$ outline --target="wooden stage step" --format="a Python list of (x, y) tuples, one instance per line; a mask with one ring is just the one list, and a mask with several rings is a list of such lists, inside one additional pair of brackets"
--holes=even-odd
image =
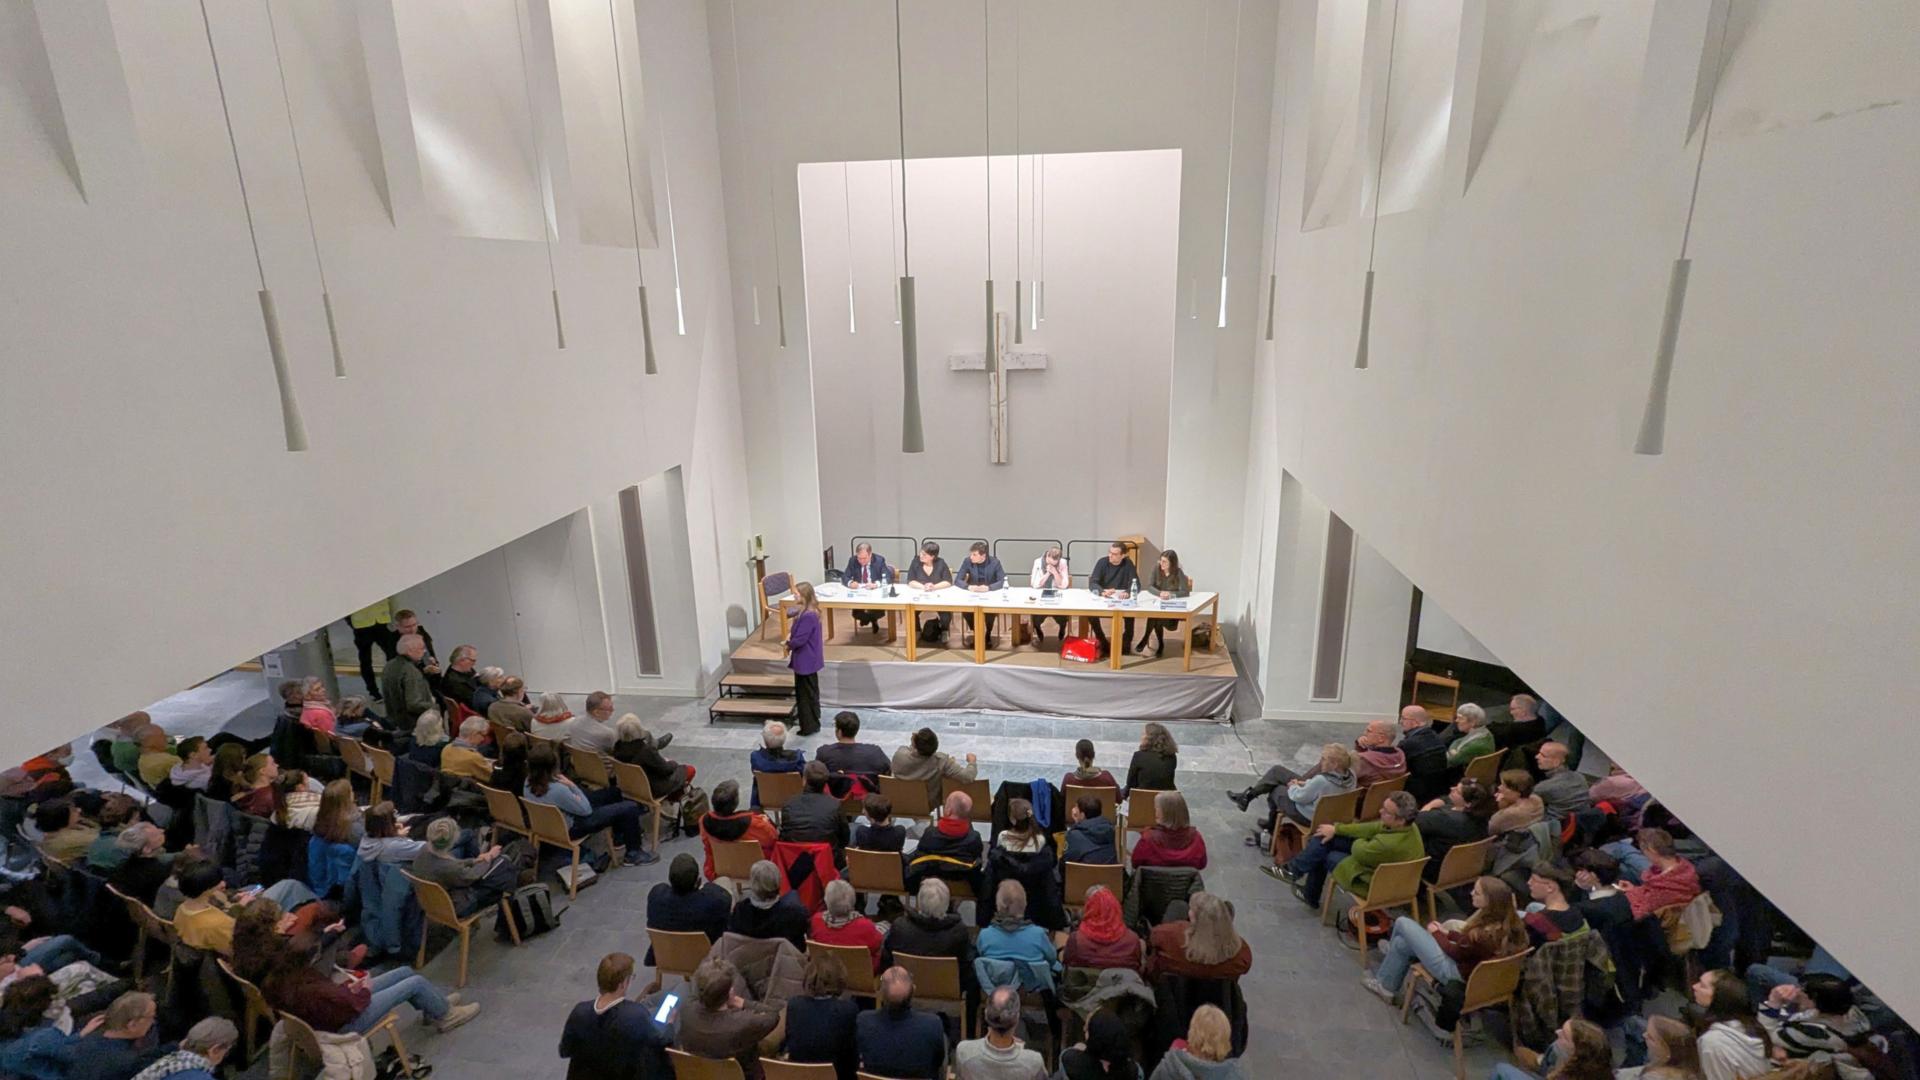
[(724, 676), (719, 683), (721, 693), (728, 696), (745, 695), (791, 695), (795, 689), (794, 676), (790, 673), (743, 673), (735, 672)]
[(796, 699), (784, 697), (721, 696), (709, 705), (709, 723), (722, 719), (781, 720), (792, 719), (797, 707)]

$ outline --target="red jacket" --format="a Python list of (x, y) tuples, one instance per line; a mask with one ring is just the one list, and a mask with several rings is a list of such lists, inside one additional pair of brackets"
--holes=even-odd
[[(825, 885), (840, 878), (834, 863), (832, 845), (824, 841), (813, 842), (779, 841), (774, 844), (770, 859), (780, 868), (783, 893), (794, 890), (810, 912), (819, 912), (823, 905)], [(793, 877), (803, 869), (806, 874), (796, 884)]]
[(809, 937), (824, 944), (866, 947), (870, 952), (873, 971), (877, 974), (881, 969), (881, 958), (884, 939), (872, 920), (863, 915), (857, 915), (846, 925), (838, 928), (828, 927), (824, 911), (813, 913)]
[(1134, 866), (1187, 867), (1203, 871), (1208, 863), (1205, 841), (1199, 830), (1191, 827), (1177, 831), (1155, 826), (1144, 830), (1130, 857)]
[(700, 819), (700, 831), (705, 855), (704, 873), (707, 880), (712, 881), (716, 876), (713, 858), (712, 843), (714, 838), (730, 841), (745, 839), (759, 842), (766, 858), (771, 858), (773, 847), (778, 837), (777, 830), (765, 815), (757, 811), (743, 811), (732, 815), (722, 816), (710, 813)]
[(1638, 887), (1624, 886), (1621, 890), (1628, 900), (1634, 919), (1638, 920), (1661, 908), (1688, 903), (1702, 891), (1697, 872), (1692, 863), (1683, 858), (1678, 860), (1673, 868), (1663, 873), (1656, 867), (1651, 868), (1644, 874)]

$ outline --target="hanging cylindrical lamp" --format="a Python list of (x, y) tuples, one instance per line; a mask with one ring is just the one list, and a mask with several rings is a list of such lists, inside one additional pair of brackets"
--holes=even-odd
[(907, 453), (923, 453), (925, 448), (918, 383), (917, 354), (917, 318), (913, 277), (911, 273), (907, 178), (905, 159), (902, 41), (900, 0), (894, 0), (896, 47), (896, 95), (901, 173), (900, 206), (902, 272), (898, 282), (902, 336), (903, 392), (902, 432), (902, 452)]
[(997, 371), (997, 330), (994, 306), (993, 260), (992, 256), (993, 224), (991, 116), (991, 87), (990, 0), (983, 0), (983, 92), (985, 189), (986, 195), (985, 370), (990, 375)]
[(1239, 50), (1241, 21), (1245, 0), (1237, 0), (1234, 40), (1234, 54), (1230, 80), (1227, 152), (1226, 160), (1221, 262), (1220, 267), (1220, 291), (1218, 303), (1217, 328), (1225, 328), (1227, 323), (1228, 263), (1230, 240), (1231, 203), (1233, 190), (1233, 169), (1235, 145), (1235, 123), (1237, 115)]
[(1391, 85), (1394, 66), (1399, 0), (1395, 0), (1389, 39), (1389, 46), (1381, 115), (1381, 128), (1376, 168), (1376, 182), (1373, 191), (1372, 221), (1370, 232), (1368, 267), (1365, 274), (1361, 318), (1353, 366), (1357, 371), (1369, 368), (1371, 323), (1375, 282), (1374, 263), (1384, 170), (1384, 160), (1387, 137), (1387, 123), (1391, 102)]
[(1036, 278), (1032, 285), (1031, 317), (1032, 321), (1031, 329), (1037, 331), (1040, 323), (1045, 320), (1045, 265), (1044, 261), (1045, 249), (1045, 199), (1046, 155), (1041, 153), (1038, 160), (1038, 173), (1036, 179), (1036, 193), (1037, 205), (1035, 217)]
[[(614, 55), (619, 112), (622, 128), (624, 158), (638, 280), (637, 292), (641, 325), (644, 374), (651, 375), (658, 373), (652, 330), (638, 224), (637, 198), (634, 188), (629, 129), (625, 105), (624, 80), (617, 16), (613, 0), (609, 0), (610, 33)], [(736, 68), (738, 61), (738, 44), (736, 39)]]
[(326, 277), (324, 261), (317, 238), (317, 231), (294, 118), (270, 0), (263, 0), (289, 131), (305, 209), (309, 225), (310, 239), (315, 258), (322, 293), (323, 307), (330, 340), (335, 378), (346, 378), (346, 371), (335, 316)]
[[(728, 0), (728, 13), (733, 54), (733, 70), (736, 93), (736, 108), (741, 121), (743, 142), (751, 138), (746, 124), (747, 113), (746, 98), (743, 91), (742, 66), (744, 52), (737, 25), (734, 0)], [(750, 272), (754, 275), (750, 281), (751, 302), (753, 325), (758, 326), (762, 323), (760, 296), (756, 268), (750, 266)]]
[(1016, 131), (1015, 150), (1016, 183), (1015, 196), (1015, 239), (1016, 273), (1014, 327), (1014, 345), (1023, 344), (1025, 331), (1024, 306), (1025, 285), (1022, 275), (1022, 219), (1023, 215), (1021, 145), (1021, 32), (1020, 7), (1016, 5), (1015, 56), (1015, 127)]
[(308, 450), (307, 435), (297, 401), (273, 295), (267, 284), (249, 197), (239, 156), (218, 57), (204, 0), (200, 0), (200, 10), (234, 165), (258, 276), (257, 301), (260, 307), (282, 413), (284, 445), (290, 453)]
[(847, 281), (846, 286), (848, 306), (848, 334), (857, 334), (856, 302), (854, 280), (854, 261), (855, 257), (851, 227), (852, 220), (850, 202), (850, 165), (843, 160), (842, 164), (843, 178), (843, 208), (845, 215), (845, 230), (847, 261)]
[(541, 139), (541, 124), (531, 93), (531, 62), (520, 17), (531, 20), (531, 12), (516, 4), (516, 33), (523, 69), (523, 88), (534, 146), (534, 160), (542, 212), (542, 227), (550, 279), (550, 288), (556, 335), (556, 348), (564, 351), (567, 347), (562, 307), (557, 286), (557, 275), (553, 252), (554, 234), (557, 228), (551, 188), (551, 180)]

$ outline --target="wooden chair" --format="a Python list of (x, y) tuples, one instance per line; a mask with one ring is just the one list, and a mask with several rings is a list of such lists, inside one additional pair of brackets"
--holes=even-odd
[(904, 883), (904, 857), (902, 853), (887, 851), (871, 851), (848, 847), (845, 851), (847, 862), (846, 878), (858, 894), (894, 895), (905, 899), (909, 894)]
[(800, 771), (772, 773), (754, 771), (753, 776), (762, 810), (778, 824), (780, 812), (791, 799), (801, 793), (804, 788), (804, 776)]
[(611, 763), (614, 782), (624, 797), (643, 806), (648, 812), (648, 823), (650, 831), (651, 850), (658, 852), (662, 825), (666, 805), (653, 794), (649, 778), (641, 766), (616, 760)]
[[(1364, 916), (1368, 913), (1398, 907), (1407, 907), (1417, 916), (1419, 909), (1421, 873), (1429, 857), (1423, 856), (1418, 859), (1375, 866), (1368, 888), (1368, 894), (1350, 912), (1359, 946), (1359, 962), (1364, 973), (1367, 962), (1368, 933)], [(1334, 918), (1333, 898), (1338, 888), (1329, 877), (1322, 899), (1322, 924), (1332, 925)]]
[(958, 961), (952, 957), (928, 957), (896, 952), (893, 961), (912, 976), (914, 987), (913, 996), (916, 1005), (953, 1005), (958, 1007), (964, 1034), (966, 1006)]
[(655, 961), (656, 985), (668, 975), (674, 975), (689, 981), (694, 972), (707, 956), (712, 945), (704, 932), (696, 931), (681, 932), (650, 929), (648, 933)]
[[(324, 1060), (318, 1038), (313, 1028), (291, 1012), (280, 1012), (279, 1022), (285, 1026), (293, 1052), (295, 1075), (299, 1074), (298, 1062), (303, 1058), (308, 1058), (324, 1068)], [(365, 1032), (370, 1045), (373, 1033), (385, 1031), (398, 1058), (403, 1074), (410, 1077), (414, 1075), (412, 1060), (400, 1035), (397, 1010), (386, 1015)]]
[(257, 1026), (263, 1019), (271, 1026), (277, 1017), (277, 1013), (266, 1000), (260, 989), (253, 983), (237, 975), (227, 958), (217, 957), (218, 965), (230, 981), (240, 988), (244, 1006), (241, 1028), (246, 1040), (246, 1063), (250, 1064), (258, 1058)]
[(372, 786), (369, 805), (376, 805), (382, 801), (383, 788), (391, 789), (394, 781), (395, 763), (394, 755), (389, 751), (378, 747), (366, 746), (365, 752), (371, 766), (372, 778)]
[(1115, 820), (1115, 812), (1119, 799), (1118, 787), (1108, 786), (1087, 786), (1067, 785), (1062, 788), (1063, 806), (1070, 808), (1076, 804), (1081, 796), (1091, 795), (1099, 799), (1101, 806), (1101, 815), (1111, 821)]
[(789, 571), (779, 571), (768, 574), (762, 579), (757, 597), (761, 622), (759, 630), (763, 637), (770, 624), (777, 631), (779, 627), (778, 611), (773, 600), (789, 591), (794, 580), (793, 574)]
[(159, 917), (150, 906), (135, 897), (128, 896), (110, 883), (106, 888), (123, 902), (137, 931), (136, 946), (133, 955), (133, 978), (136, 984), (142, 981), (148, 942), (157, 941), (166, 946), (168, 958), (165, 973), (165, 985), (167, 997), (171, 997), (176, 965), (173, 958), (180, 943), (174, 924), (169, 920)]
[(1356, 820), (1364, 822), (1376, 820), (1389, 795), (1405, 789), (1407, 777), (1404, 773), (1395, 777), (1379, 780), (1365, 788), (1366, 794)]
[(1069, 910), (1077, 913), (1084, 905), (1086, 893), (1093, 887), (1104, 885), (1113, 893), (1116, 899), (1125, 898), (1125, 869), (1118, 864), (1088, 864), (1066, 861), (1064, 873), (1063, 904)]
[(335, 745), (350, 775), (360, 777), (368, 781), (371, 790), (377, 797), (378, 787), (364, 744), (358, 740), (344, 735), (335, 735)]
[(1428, 899), (1432, 921), (1439, 921), (1438, 898), (1441, 893), (1472, 883), (1486, 871), (1494, 838), (1489, 837), (1475, 842), (1456, 845), (1447, 851), (1437, 872), (1436, 881), (1422, 883), (1423, 890)]
[(962, 781), (951, 778), (943, 778), (943, 807), (945, 798), (956, 791), (964, 791), (970, 796), (971, 803), (970, 821), (977, 823), (991, 823), (993, 816), (992, 796), (988, 781), (981, 779)]
[(1124, 832), (1141, 832), (1153, 826), (1158, 821), (1154, 801), (1160, 791), (1136, 788), (1129, 791), (1121, 823), (1124, 827)]
[[(1271, 854), (1277, 864), (1283, 863), (1304, 847), (1307, 839), (1319, 826), (1344, 824), (1356, 820), (1360, 801), (1364, 793), (1361, 788), (1350, 791), (1322, 796), (1316, 803), (1312, 821), (1304, 827), (1282, 814), (1274, 830)], [(1283, 853), (1283, 840), (1287, 840), (1287, 851)]]
[(497, 748), (505, 736), (518, 731), (513, 726), (504, 722), (488, 718), (487, 723), (491, 739)]
[(576, 839), (571, 836), (566, 816), (558, 807), (529, 800), (522, 800), (532, 838), (539, 844), (558, 847), (570, 854), (569, 878), (569, 900), (577, 898), (578, 870), (583, 860), (582, 846), (586, 838)]
[[(1484, 961), (1474, 967), (1467, 980), (1460, 1015), (1463, 1020), (1467, 1014), (1484, 1009), (1511, 1005), (1523, 975), (1525, 962), (1532, 950), (1528, 949), (1508, 957)], [(1414, 994), (1413, 979), (1433, 983), (1437, 980), (1420, 964), (1415, 962), (1409, 970), (1409, 981), (1403, 989), (1401, 1016), (1403, 1024), (1407, 1023)], [(1456, 1080), (1466, 1080), (1464, 1058), (1462, 1026), (1457, 1022), (1452, 1036)]]
[(838, 957), (846, 969), (846, 990), (858, 996), (871, 997), (877, 993), (877, 982), (873, 967), (873, 955), (865, 946), (851, 945), (833, 945), (808, 938), (807, 943), (808, 956), (827, 955)]
[(752, 865), (767, 858), (765, 851), (758, 842), (750, 840), (727, 841), (716, 839), (711, 844), (716, 877), (727, 877), (736, 883), (736, 890), (749, 880)]
[(799, 1063), (763, 1057), (761, 1063), (764, 1072), (765, 1080), (834, 1080), (837, 1075), (836, 1066), (832, 1063)]
[(614, 787), (606, 761), (598, 752), (568, 745), (566, 749), (575, 780), (583, 786), (599, 789)]
[[(460, 957), (456, 988), (463, 988), (467, 981), (472, 926), (487, 914), (487, 908), (461, 918), (448, 892), (441, 884), (422, 879), (402, 871), (412, 885), (427, 922), (452, 929), (459, 935)], [(516, 946), (520, 944), (519, 932), (508, 909), (507, 898), (502, 897), (496, 908)], [(423, 969), (426, 963), (427, 935), (423, 929), (415, 966), (416, 970)]]
[(733, 1059), (711, 1059), (696, 1056), (675, 1048), (668, 1048), (667, 1053), (673, 1067), (675, 1080), (745, 1080), (745, 1073), (738, 1061)]
[[(1444, 723), (1451, 722), (1457, 712), (1461, 684), (1459, 680), (1424, 672), (1416, 672), (1413, 681), (1411, 704), (1423, 706), (1437, 722)], [(1421, 700), (1423, 686), (1437, 689), (1445, 699), (1445, 703), (1441, 705), (1439, 696), (1426, 702)]]
[(335, 753), (334, 742), (334, 737), (329, 733), (316, 728), (309, 728), (308, 731), (317, 754), (324, 755), (331, 755)]
[(929, 802), (929, 793), (924, 781), (898, 779), (886, 773), (876, 777), (880, 793), (888, 797), (893, 807), (893, 819), (931, 822), (935, 816), (934, 809)]
[(475, 784), (486, 798), (495, 831), (503, 830), (527, 838), (532, 836), (520, 799), (514, 794), (485, 785)]
[(1501, 762), (1506, 753), (1503, 749), (1474, 758), (1467, 764), (1463, 773), (1463, 778), (1478, 780), (1491, 791), (1496, 784)]

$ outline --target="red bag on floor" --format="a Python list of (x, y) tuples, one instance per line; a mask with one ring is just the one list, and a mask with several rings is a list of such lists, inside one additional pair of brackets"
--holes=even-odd
[(1086, 663), (1098, 662), (1099, 650), (1098, 642), (1091, 638), (1070, 636), (1063, 640), (1060, 655), (1062, 659)]

